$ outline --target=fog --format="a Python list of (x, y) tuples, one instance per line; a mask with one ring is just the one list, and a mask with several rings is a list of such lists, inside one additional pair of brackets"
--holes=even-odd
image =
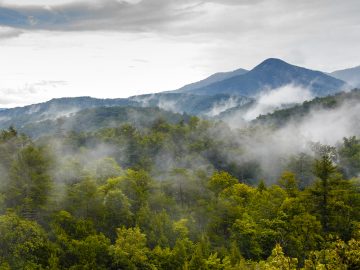
[(254, 119), (260, 115), (263, 115), (274, 111), (281, 108), (288, 107), (295, 104), (301, 103), (305, 101), (310, 100), (314, 97), (310, 90), (296, 85), (289, 84), (285, 86), (278, 88), (265, 91), (257, 98), (257, 101), (253, 107), (249, 110), (246, 113), (243, 117), (245, 120), (249, 121)]
[[(289, 85), (277, 89), (269, 90), (259, 97), (256, 103), (246, 111), (240, 111), (230, 119), (225, 119), (223, 124), (215, 120), (211, 120), (212, 124), (204, 134), (194, 134), (192, 139), (201, 141), (204, 137), (208, 137), (226, 145), (233, 145), (233, 149), (224, 147), (217, 150), (227, 163), (234, 163), (239, 166), (245, 166), (249, 162), (259, 164), (259, 170), (255, 180), (264, 179), (268, 184), (273, 183), (277, 180), (283, 171), (287, 169), (290, 158), (304, 153), (310, 156), (315, 156), (313, 147), (315, 143), (334, 146), (342, 142), (343, 138), (360, 134), (360, 104), (350, 100), (334, 108), (328, 109), (316, 106), (303, 116), (296, 115), (279, 128), (265, 122), (261, 124), (251, 121), (261, 114), (274, 111), (278, 108), (288, 107), (313, 98), (310, 91), (293, 85)], [(154, 165), (153, 172), (166, 174), (175, 168), (183, 168), (194, 171), (201, 169), (210, 173), (214, 171), (214, 164), (202, 156), (194, 154), (190, 149), (182, 147), (182, 154), (179, 158), (173, 150), (181, 145), (185, 146), (187, 142), (179, 138), (176, 144), (161, 148), (152, 158)], [(89, 149), (80, 153), (69, 153), (65, 156), (76, 156), (87, 168), (90, 160), (100, 160), (108, 156), (118, 156), (118, 162), (125, 164), (128, 158), (126, 149), (130, 146), (125, 144), (123, 148), (114, 150), (117, 146), (105, 144), (88, 145)], [(231, 109), (231, 104), (220, 103), (213, 106), (211, 113), (216, 114), (226, 107)], [(173, 108), (173, 104), (161, 100), (162, 108)], [(143, 117), (135, 113), (130, 116), (131, 122), (136, 123), (136, 118)], [(120, 160), (118, 155), (123, 156)]]
[[(315, 143), (334, 146), (342, 142), (344, 137), (356, 136), (360, 136), (360, 104), (352, 101), (347, 101), (340, 106), (334, 109), (315, 108), (303, 117), (297, 116), (291, 119), (283, 126), (279, 128), (275, 128), (270, 125), (267, 127), (262, 126), (249, 133), (248, 128), (252, 126), (249, 122), (245, 122), (240, 118), (238, 122), (233, 120), (226, 122), (235, 130), (239, 130), (241, 135), (236, 138), (237, 142), (245, 149), (245, 154), (240, 157), (232, 156), (228, 156), (229, 160), (234, 159), (242, 162), (245, 160), (255, 160), (260, 163), (263, 175), (273, 181), (286, 167), (286, 162), (290, 157), (302, 153), (314, 156), (314, 152), (311, 146)], [(271, 98), (278, 94), (266, 95), (261, 100), (276, 101), (271, 104), (276, 104), (277, 98)], [(291, 100), (296, 101), (296, 96)]]

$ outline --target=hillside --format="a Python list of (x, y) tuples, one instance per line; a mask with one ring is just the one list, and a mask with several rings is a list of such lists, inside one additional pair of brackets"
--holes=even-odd
[(330, 111), (335, 110), (345, 105), (350, 109), (355, 107), (354, 105), (360, 104), (360, 89), (355, 89), (349, 92), (344, 92), (329, 96), (320, 98), (316, 98), (310, 101), (307, 101), (302, 104), (289, 108), (281, 110), (278, 110), (272, 113), (265, 115), (260, 116), (252, 122), (253, 124), (270, 125), (276, 127), (280, 127), (285, 125), (291, 121), (300, 121), (306, 117), (311, 113), (320, 110), (326, 110)]
[[(62, 117), (71, 116), (85, 109), (98, 108), (103, 107), (102, 110), (106, 110), (106, 107), (138, 107), (140, 112), (142, 108), (158, 108), (174, 113), (169, 113), (169, 117), (175, 113), (183, 113), (208, 117), (212, 117), (230, 108), (243, 105), (251, 101), (251, 99), (246, 97), (225, 95), (220, 94), (212, 96), (202, 96), (178, 93), (160, 93), (155, 94), (136, 96), (125, 99), (99, 99), (88, 97), (82, 97), (54, 99), (47, 102), (22, 107), (0, 110), (0, 128), (6, 128), (13, 126), (20, 130), (25, 130), (33, 134), (28, 127), (36, 126), (54, 125), (54, 120)], [(91, 122), (91, 119), (87, 119)]]
[(49, 101), (22, 107), (0, 110), (0, 128), (7, 128), (10, 126), (14, 126), (17, 128), (22, 129), (25, 125), (47, 120), (54, 120), (60, 117), (67, 116), (87, 108), (89, 108), (119, 106), (134, 106), (139, 105), (135, 102), (127, 99), (99, 99), (88, 97), (78, 97), (74, 98), (65, 98), (53, 99)]
[(182, 93), (158, 93), (156, 94), (152, 94), (130, 97), (129, 99), (140, 104), (142, 107), (158, 107), (169, 111), (181, 113), (186, 112), (184, 113), (195, 115), (209, 117), (214, 116), (233, 107), (245, 105), (253, 100), (243, 96), (232, 96), (227, 94), (205, 95), (197, 95)]
[(335, 72), (330, 73), (330, 75), (346, 82), (354, 87), (360, 87), (360, 66), (358, 66), (352, 68), (334, 71)]
[(176, 90), (172, 91), (173, 92), (185, 92), (189, 91), (208, 86), (209, 85), (218, 82), (240, 75), (242, 75), (248, 72), (249, 71), (244, 69), (240, 68), (238, 69), (233, 71), (227, 72), (219, 72), (212, 75), (202, 80), (184, 86)]
[(130, 124), (135, 127), (142, 128), (150, 127), (154, 121), (161, 119), (169, 123), (177, 123), (181, 121), (188, 121), (189, 117), (190, 116), (173, 113), (156, 108), (126, 107), (108, 107), (88, 108), (69, 115), (50, 120), (50, 119), (42, 121), (28, 122), (18, 130), (25, 133), (33, 138), (37, 138), (43, 135), (49, 136), (57, 134), (64, 134), (70, 132), (89, 132), (105, 128), (117, 127), (126, 124)]

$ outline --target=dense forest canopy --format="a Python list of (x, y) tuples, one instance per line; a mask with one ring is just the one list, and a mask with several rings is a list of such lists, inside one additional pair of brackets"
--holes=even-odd
[(2, 62), (0, 88), (0, 270), (360, 270), (360, 65), (360, 0), (341, 1), (235, 0), (0, 0), (0, 58)]
[(300, 269), (360, 269), (360, 137), (350, 136), (333, 146), (310, 142), (306, 152), (283, 152), (274, 159), (275, 168), (264, 165), (258, 155), (254, 155), (252, 140), (271, 134), (272, 129), (256, 127), (232, 131), (225, 123), (201, 120), (195, 117), (169, 122), (160, 118), (139, 126), (127, 124), (85, 132), (69, 132), (59, 129), (54, 136), (45, 136), (34, 140), (10, 127), (0, 133), (0, 239), (0, 269)]

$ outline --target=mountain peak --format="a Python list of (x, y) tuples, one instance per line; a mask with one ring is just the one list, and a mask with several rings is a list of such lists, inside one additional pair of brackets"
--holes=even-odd
[(267, 59), (266, 59), (261, 63), (258, 65), (265, 64), (289, 64), (281, 59), (277, 58), (269, 58)]
[(292, 66), (292, 65), (280, 59), (276, 58), (268, 58), (255, 67), (254, 70), (259, 69), (270, 69), (282, 67), (288, 67)]
[(314, 96), (323, 96), (336, 93), (347, 87), (346, 83), (344, 81), (336, 79), (321, 72), (290, 64), (280, 59), (274, 58), (268, 58), (255, 67), (251, 70), (242, 75), (234, 76), (224, 80), (209, 84), (204, 87), (192, 89), (186, 92), (203, 95), (211, 95), (221, 93), (223, 94), (238, 95), (250, 97), (254, 97), (260, 94), (265, 89), (275, 89), (287, 85), (296, 85), (311, 90)]

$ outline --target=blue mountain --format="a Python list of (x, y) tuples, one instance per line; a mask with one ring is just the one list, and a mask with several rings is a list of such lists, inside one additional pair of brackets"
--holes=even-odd
[(344, 81), (351, 85), (352, 86), (356, 87), (360, 87), (360, 66), (355, 67), (341, 70), (339, 70), (330, 73), (331, 76)]
[(227, 72), (219, 72), (212, 75), (202, 80), (184, 86), (172, 92), (184, 92), (189, 91), (200, 88), (205, 87), (214, 83), (222, 81), (239, 75), (242, 75), (248, 72), (248, 70), (240, 68), (233, 71)]
[(221, 94), (238, 95), (250, 97), (255, 97), (263, 91), (276, 88), (290, 84), (310, 89), (315, 96), (324, 96), (333, 94), (349, 87), (345, 82), (320, 72), (289, 64), (282, 60), (273, 58), (269, 58), (261, 63), (245, 74), (237, 75), (230, 78), (207, 85), (207, 86), (194, 89), (180, 91), (183, 93), (190, 93), (200, 95), (210, 95)]

